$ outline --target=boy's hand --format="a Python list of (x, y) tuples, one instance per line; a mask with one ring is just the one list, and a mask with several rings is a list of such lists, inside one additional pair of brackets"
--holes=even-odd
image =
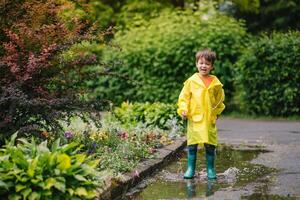
[(182, 111), (182, 118), (185, 120), (187, 117), (187, 112), (186, 111)]

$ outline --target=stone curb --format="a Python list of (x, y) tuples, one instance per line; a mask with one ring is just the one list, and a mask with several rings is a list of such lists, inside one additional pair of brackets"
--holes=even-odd
[(106, 182), (106, 187), (102, 191), (97, 199), (104, 199), (102, 200), (111, 199), (118, 200), (123, 198), (128, 191), (139, 183), (143, 180), (151, 175), (155, 172), (160, 170), (164, 167), (173, 159), (176, 154), (184, 149), (186, 145), (186, 137), (182, 137), (177, 139), (173, 143), (162, 148), (157, 150), (158, 151), (154, 154), (154, 158), (148, 159), (138, 164), (136, 168), (132, 171), (124, 174), (124, 178), (120, 181), (116, 182), (110, 180)]

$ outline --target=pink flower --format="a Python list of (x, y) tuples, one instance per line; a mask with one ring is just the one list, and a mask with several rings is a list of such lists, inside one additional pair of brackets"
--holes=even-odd
[(129, 136), (129, 134), (125, 131), (123, 132), (121, 132), (119, 136), (123, 139), (127, 139)]
[(136, 169), (133, 173), (133, 177), (139, 177), (139, 173)]

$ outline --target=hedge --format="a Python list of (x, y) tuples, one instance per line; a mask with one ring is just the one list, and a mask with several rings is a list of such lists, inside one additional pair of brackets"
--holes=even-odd
[(107, 79), (101, 79), (95, 92), (99, 98), (106, 98), (118, 103), (126, 100), (144, 102), (144, 101), (155, 102), (159, 101), (162, 102), (172, 103), (176, 102), (184, 81), (196, 71), (195, 62), (195, 53), (199, 50), (206, 48), (210, 48), (218, 53), (218, 60), (215, 64), (215, 70), (212, 72), (217, 75), (224, 84), (226, 95), (226, 101), (230, 103), (234, 91), (233, 82), (233, 67), (246, 43), (248, 37), (245, 30), (243, 22), (237, 21), (230, 17), (220, 14), (215, 14), (210, 16), (206, 16), (198, 12), (182, 11), (176, 12), (165, 12), (158, 17), (148, 21), (144, 21), (141, 26), (133, 28), (125, 32), (119, 32), (115, 35), (114, 44), (121, 46), (121, 51), (117, 51), (109, 49), (105, 50), (106, 60), (111, 61), (122, 61), (116, 68), (117, 73), (128, 76), (129, 80), (108, 77)]
[(257, 38), (251, 43), (238, 62), (236, 70), (236, 83), (239, 87), (237, 95), (237, 99), (240, 105), (242, 111), (251, 114), (278, 116), (300, 115), (300, 40), (300, 34), (299, 30), (294, 32), (282, 33), (277, 33), (275, 32), (269, 36), (267, 35), (263, 35)]

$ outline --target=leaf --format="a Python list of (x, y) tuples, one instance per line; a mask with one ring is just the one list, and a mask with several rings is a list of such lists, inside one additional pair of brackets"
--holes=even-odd
[(57, 168), (61, 170), (66, 170), (70, 168), (71, 166), (71, 158), (66, 154), (60, 154), (59, 156), (58, 154), (57, 160), (59, 164), (58, 164)]
[(37, 166), (39, 156), (38, 156), (32, 160), (28, 168), (27, 173), (29, 177), (33, 177), (35, 172), (35, 170)]
[(60, 142), (60, 138), (58, 138), (58, 139), (53, 142), (55, 143), (53, 143), (51, 148), (52, 152), (57, 151), (59, 147)]
[(55, 183), (54, 187), (64, 193), (66, 188), (65, 182), (59, 181), (57, 177), (56, 180), (56, 185)]
[(23, 150), (19, 148), (15, 148), (17, 149), (14, 149), (12, 153), (10, 155), (12, 159), (15, 164), (22, 168), (27, 168), (28, 164), (28, 162), (26, 158), (25, 157), (26, 155), (24, 151), (23, 153)]
[(80, 175), (76, 175), (74, 176), (77, 180), (82, 181), (87, 181), (87, 179)]
[(94, 199), (92, 198), (96, 197), (97, 193), (95, 189), (94, 190), (90, 190), (88, 191), (88, 195), (85, 197), (89, 199)]
[(11, 136), (11, 139), (9, 143), (9, 146), (14, 146), (15, 142), (15, 140), (17, 137), (17, 132), (15, 133)]
[(8, 196), (8, 200), (20, 200), (22, 197), (23, 196), (15, 194), (11, 194)]
[(39, 200), (41, 198), (41, 194), (37, 192), (33, 192), (28, 196), (28, 200)]
[(4, 182), (1, 180), (0, 181), (0, 188), (6, 188), (4, 189), (8, 190), (8, 185)]
[(42, 181), (38, 182), (37, 186), (43, 188), (44, 188), (46, 183), (44, 181), (40, 182)]
[(50, 152), (50, 151), (47, 146), (47, 141), (43, 141), (45, 142), (40, 143), (37, 148), (38, 152), (43, 153)]
[(25, 145), (29, 145), (30, 143), (26, 140), (28, 139), (23, 138), (20, 138), (17, 140), (21, 142)]
[(62, 152), (66, 152), (72, 149), (77, 146), (78, 146), (78, 143), (74, 142), (67, 144), (61, 147)]
[(55, 180), (57, 179), (52, 178), (48, 178), (47, 180), (46, 178), (45, 185), (43, 188), (44, 189), (51, 189), (51, 187), (55, 185), (57, 181)]
[(19, 192), (28, 186), (25, 185), (17, 184), (15, 187), (15, 191), (18, 192)]
[(85, 188), (83, 187), (78, 187), (80, 188), (76, 188), (75, 193), (76, 195), (83, 196), (87, 196), (88, 194)]
[(57, 152), (53, 152), (55, 153), (50, 154), (48, 160), (48, 166), (51, 167), (55, 165), (57, 163), (55, 163), (57, 155)]
[(102, 159), (98, 159), (90, 161), (86, 164), (93, 168), (96, 168), (101, 160)]
[(80, 165), (81, 164), (85, 161), (86, 155), (84, 154), (77, 154), (75, 155), (76, 159), (76, 164)]
[(72, 195), (73, 197), (74, 191), (72, 188), (68, 188), (67, 190), (71, 197)]
[(32, 189), (30, 188), (26, 188), (28, 189), (23, 190), (21, 193), (23, 197), (23, 199), (27, 199), (27, 197), (32, 191)]
[(9, 160), (9, 155), (3, 155), (5, 156), (0, 156), (0, 162), (7, 161)]
[[(46, 190), (42, 191), (42, 192), (41, 196), (45, 198), (43, 199), (51, 199), (51, 200), (55, 198), (53, 198), (52, 193), (52, 190)], [(46, 197), (48, 196), (52, 196), (52, 197)]]
[(57, 169), (54, 169), (54, 174), (58, 176), (59, 175), (61, 174), (61, 170)]

